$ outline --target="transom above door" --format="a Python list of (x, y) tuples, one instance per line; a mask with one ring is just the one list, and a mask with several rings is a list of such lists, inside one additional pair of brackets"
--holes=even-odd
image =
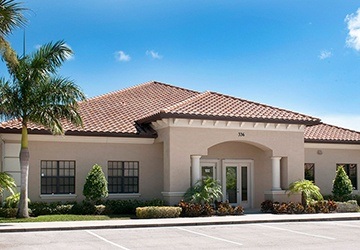
[(201, 161), (201, 174), (202, 178), (211, 177), (217, 180), (221, 183), (223, 195), (222, 200), (227, 201), (232, 205), (242, 205), (245, 209), (253, 206), (252, 202), (253, 190), (252, 182), (253, 174), (253, 160), (233, 159), (205, 159)]

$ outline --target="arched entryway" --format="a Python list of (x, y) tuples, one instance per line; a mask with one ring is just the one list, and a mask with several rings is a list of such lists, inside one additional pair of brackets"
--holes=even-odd
[(264, 197), (264, 191), (270, 189), (272, 184), (271, 162), (270, 158), (272, 154), (271, 150), (261, 145), (256, 145), (245, 142), (230, 141), (217, 144), (208, 148), (207, 155), (201, 156), (200, 160), (201, 178), (208, 176), (218, 180), (222, 186), (223, 195), (222, 200), (226, 200), (233, 205), (240, 205), (246, 208), (258, 207)]

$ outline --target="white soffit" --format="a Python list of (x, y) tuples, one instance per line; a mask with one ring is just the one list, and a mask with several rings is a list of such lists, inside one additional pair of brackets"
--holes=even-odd
[[(132, 144), (153, 144), (155, 140), (154, 138), (142, 138), (120, 137), (112, 137), (90, 136), (67, 136), (69, 135), (64, 136), (56, 135), (58, 136), (52, 135), (39, 135), (29, 134), (29, 141), (52, 142), (63, 142), (94, 143), (109, 143)], [(22, 135), (18, 134), (1, 134), (1, 139), (4, 141), (20, 141)]]
[(152, 122), (152, 126), (155, 130), (160, 129), (167, 127), (183, 127), (200, 128), (235, 129), (239, 129), (237, 128), (252, 130), (262, 130), (285, 131), (289, 131), (304, 132), (306, 126), (302, 124), (292, 124), (272, 123), (250, 122), (227, 121), (219, 120), (190, 119), (172, 118), (164, 118), (164, 119)]

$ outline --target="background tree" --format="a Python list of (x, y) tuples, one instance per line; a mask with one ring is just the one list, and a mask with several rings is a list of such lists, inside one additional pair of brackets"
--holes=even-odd
[(288, 194), (290, 195), (298, 193), (301, 193), (301, 198), (302, 204), (305, 208), (311, 201), (316, 200), (323, 200), (323, 196), (320, 192), (320, 188), (317, 186), (311, 181), (303, 179), (304, 180), (299, 180), (291, 183), (288, 190), (289, 192)]
[(22, 7), (21, 3), (16, 3), (12, 0), (0, 0), (0, 53), (1, 57), (6, 61), (7, 67), (13, 69), (18, 63), (16, 52), (12, 48), (6, 38), (15, 28), (19, 28), (23, 27), (26, 22), (26, 20), (23, 14), (24, 11), (28, 9)]
[(107, 186), (108, 184), (101, 166), (96, 164), (92, 167), (92, 170), (88, 173), (85, 184), (83, 190), (83, 194), (86, 198), (88, 200), (92, 202), (93, 203), (95, 203), (103, 198), (106, 198), (108, 195), (108, 188)]
[(346, 173), (343, 167), (344, 166), (339, 166), (336, 172), (336, 175), (334, 180), (333, 181), (333, 187), (332, 192), (334, 196), (334, 199), (338, 201), (343, 201), (347, 199), (352, 192), (353, 191), (353, 187), (350, 179)]
[(29, 217), (28, 210), (28, 181), (29, 165), (28, 132), (28, 124), (32, 123), (40, 125), (49, 130), (54, 134), (64, 134), (62, 123), (63, 119), (69, 121), (77, 126), (83, 124), (78, 110), (78, 100), (85, 100), (85, 96), (74, 82), (68, 79), (57, 75), (57, 70), (73, 53), (63, 40), (58, 42), (45, 44), (32, 54), (17, 58), (18, 64), (13, 67), (8, 68), (10, 76), (10, 80), (0, 79), (0, 115), (6, 119), (15, 119), (21, 122), (22, 127), (20, 156), (21, 176), (21, 185), (18, 217), (24, 218)]

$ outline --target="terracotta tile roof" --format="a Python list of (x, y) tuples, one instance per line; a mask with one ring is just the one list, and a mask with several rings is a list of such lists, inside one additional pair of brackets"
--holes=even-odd
[(360, 144), (360, 132), (339, 127), (323, 123), (320, 124), (306, 127), (304, 137), (306, 142), (329, 143), (339, 143), (356, 144)]
[(189, 98), (172, 106), (167, 107), (157, 112), (139, 120), (139, 122), (146, 122), (158, 119), (169, 117), (203, 119), (219, 119), (243, 121), (268, 122), (288, 123), (305, 124), (316, 124), (321, 121), (317, 118), (278, 108), (225, 95), (208, 91)]
[[(76, 128), (70, 124), (65, 122), (64, 127), (66, 134), (124, 136), (155, 137), (154, 131), (146, 124), (161, 117), (177, 117), (205, 119), (223, 119), (227, 120), (294, 123), (310, 125), (305, 129), (305, 142), (331, 142), (360, 143), (360, 133), (325, 124), (313, 125), (321, 122), (317, 118), (282, 109), (212, 92), (206, 92), (202, 93), (157, 82), (148, 82), (136, 86), (99, 96), (80, 103), (80, 111), (84, 124), (84, 128)], [(0, 132), (20, 133), (20, 122), (16, 120), (0, 123)], [(33, 124), (29, 124), (30, 133), (48, 133), (44, 128)]]
[[(141, 127), (134, 123), (137, 120), (156, 110), (160, 110), (166, 107), (182, 101), (198, 94), (198, 92), (157, 82), (149, 82), (118, 91), (99, 96), (88, 100), (79, 104), (79, 111), (83, 120), (84, 128), (77, 128), (66, 122), (62, 123), (67, 134), (90, 133), (91, 135), (118, 134), (122, 134), (128, 136), (134, 135), (151, 136), (152, 132), (150, 128), (145, 126)], [(0, 131), (7, 132), (20, 129), (20, 125), (18, 121), (15, 120), (2, 123)], [(29, 124), (30, 133), (44, 132), (44, 128), (33, 124)]]

